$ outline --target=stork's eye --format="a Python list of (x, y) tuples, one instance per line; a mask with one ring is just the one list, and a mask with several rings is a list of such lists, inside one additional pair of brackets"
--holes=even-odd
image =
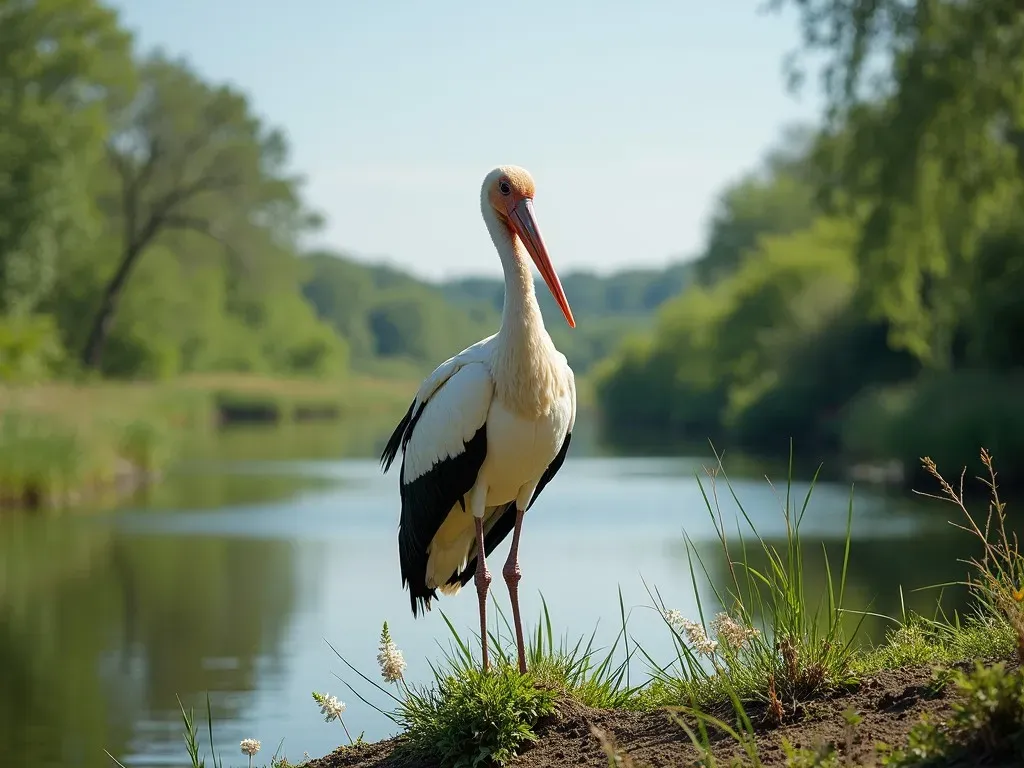
[(508, 181), (503, 180), (498, 184), (500, 193), (504, 196), (508, 196), (511, 192), (511, 187)]

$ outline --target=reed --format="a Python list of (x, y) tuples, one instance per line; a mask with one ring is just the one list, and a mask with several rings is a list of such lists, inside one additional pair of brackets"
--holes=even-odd
[(410, 383), (354, 377), (333, 381), (220, 375), (186, 377), (168, 382), (111, 382), (80, 383), (52, 382), (29, 387), (0, 386), (0, 509), (24, 508), (35, 509), (68, 507), (87, 500), (91, 505), (128, 492), (155, 478), (179, 457), (185, 443), (218, 428), (252, 420), (276, 425), (312, 420), (341, 420), (375, 414), (400, 414), (416, 386)]

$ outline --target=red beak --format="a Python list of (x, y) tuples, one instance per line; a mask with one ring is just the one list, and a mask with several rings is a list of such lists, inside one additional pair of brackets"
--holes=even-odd
[(570, 327), (575, 327), (575, 322), (560, 281), (551, 263), (533, 211), (532, 199), (524, 198), (512, 209), (510, 220), (517, 234), (522, 241), (565, 317)]

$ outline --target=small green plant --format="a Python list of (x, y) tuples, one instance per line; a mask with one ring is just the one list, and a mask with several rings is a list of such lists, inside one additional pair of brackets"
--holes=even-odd
[(933, 699), (941, 696), (945, 691), (954, 678), (954, 671), (948, 668), (942, 667), (938, 667), (933, 669), (926, 688), (925, 697)]
[[(198, 732), (193, 708), (186, 709), (178, 698), (184, 729), (183, 734), (191, 768), (206, 768), (206, 758), (200, 755)], [(217, 758), (213, 732), (213, 718), (209, 695), (207, 695), (206, 705), (207, 713), (207, 726), (210, 749), (211, 768), (224, 768), (224, 761)], [(251, 738), (242, 739), (239, 745), (241, 753), (248, 757), (248, 768), (252, 768), (255, 755), (261, 750), (261, 741)], [(284, 740), (282, 739), (270, 760), (270, 768), (297, 768), (306, 763), (292, 764), (280, 753)], [(105, 749), (108, 757), (120, 768), (126, 767)]]
[[(179, 698), (178, 701), (181, 710), (185, 731), (184, 736), (189, 756), (192, 762), (193, 768), (205, 768), (205, 759), (199, 757), (199, 753), (196, 724), (195, 723), (194, 711), (191, 707), (187, 713)], [(218, 768), (213, 739), (212, 712), (208, 695), (207, 698), (207, 721), (210, 740), (211, 758), (214, 768)], [(259, 742), (254, 742), (256, 748), (251, 754), (259, 750)]]
[[(692, 695), (702, 707), (725, 702), (730, 691), (746, 702), (758, 702), (766, 707), (772, 719), (781, 722), (787, 708), (794, 711), (800, 703), (853, 681), (854, 640), (860, 625), (859, 621), (848, 638), (845, 633), (843, 604), (849, 559), (853, 503), (849, 500), (842, 565), (834, 575), (827, 552), (823, 552), (825, 572), (824, 599), (815, 606), (808, 596), (800, 528), (816, 483), (812, 481), (805, 497), (798, 503), (792, 495), (792, 456), (785, 497), (781, 502), (786, 534), (782, 550), (764, 540), (734, 491), (719, 457), (716, 468), (705, 468), (707, 483), (698, 476), (698, 481), (728, 567), (727, 584), (716, 584), (692, 540), (687, 537), (686, 544), (694, 593), (697, 597), (700, 622), (691, 621), (668, 609), (658, 590), (648, 591), (672, 632), (678, 658), (668, 667), (660, 666), (647, 654), (655, 681), (655, 703), (670, 703), (672, 698), (685, 701)], [(723, 516), (719, 482), (721, 476), (756, 544), (752, 547), (742, 533), (731, 539)], [(715, 639), (709, 635), (698, 588), (699, 579), (710, 584), (720, 605), (728, 607), (710, 622)]]
[(891, 768), (909, 768), (931, 764), (941, 761), (953, 763), (958, 758), (970, 756), (973, 763), (985, 759), (1024, 759), (1024, 672), (1020, 668), (1010, 671), (1001, 663), (988, 666), (978, 662), (970, 672), (954, 672), (953, 682), (962, 698), (953, 704), (951, 716), (943, 722), (923, 718), (910, 732), (907, 745), (899, 749), (885, 748), (881, 750), (882, 764)]
[(399, 718), (405, 728), (405, 748), (420, 756), (436, 760), (442, 766), (457, 768), (495, 764), (502, 765), (514, 756), (525, 743), (536, 739), (534, 728), (541, 717), (554, 712), (554, 691), (538, 688), (529, 674), (522, 676), (515, 667), (499, 663), (494, 671), (486, 673), (474, 668), (464, 670), (459, 674), (438, 675), (435, 686), (425, 690), (412, 689), (398, 708)]
[[(198, 730), (193, 709), (186, 710), (178, 698), (184, 729), (184, 739), (192, 768), (205, 768), (205, 757), (200, 756), (198, 737)], [(209, 696), (207, 696), (207, 721), (210, 743), (212, 768), (222, 768), (222, 762), (218, 763), (214, 747), (212, 709), (210, 703)], [(241, 742), (242, 752), (250, 756), (250, 767), (251, 765), (251, 757), (259, 751), (260, 742), (252, 739), (247, 739)], [(106, 755), (120, 768), (125, 768), (122, 763), (115, 758), (107, 751)]]
[(441, 665), (431, 665), (433, 683), (425, 687), (407, 685), (404, 676), (406, 664), (384, 623), (377, 659), (383, 681), (394, 686), (391, 690), (366, 676), (331, 647), (342, 662), (354, 673), (390, 698), (394, 706), (389, 712), (373, 704), (346, 683), (355, 695), (403, 729), (402, 749), (438, 762), (443, 766), (475, 766), (490, 761), (500, 765), (515, 755), (522, 745), (537, 738), (534, 729), (541, 717), (552, 712), (558, 695), (571, 697), (591, 706), (613, 707), (627, 705), (635, 691), (628, 686), (628, 656), (617, 665), (614, 661), (617, 648), (626, 635), (627, 617), (620, 593), (621, 628), (613, 646), (602, 656), (594, 646), (593, 634), (586, 644), (582, 639), (571, 645), (564, 640), (556, 643), (547, 604), (543, 601), (541, 619), (535, 632), (529, 635), (526, 654), (530, 671), (525, 677), (518, 672), (515, 651), (507, 641), (512, 634), (503, 612), (498, 612), (509, 631), (504, 639), (496, 633), (489, 634), (495, 654), (495, 668), (489, 673), (481, 672), (467, 640), (462, 638), (450, 620), (442, 613), (452, 639)]
[(485, 673), (476, 665), (468, 643), (462, 639), (447, 617), (442, 614), (453, 639), (453, 648), (446, 652), (443, 666), (431, 666), (434, 679), (432, 686), (409, 686), (404, 679), (405, 662), (384, 622), (377, 659), (383, 681), (397, 687), (397, 696), (359, 671), (332, 648), (346, 666), (393, 700), (396, 708), (389, 712), (376, 707), (349, 685), (355, 695), (402, 727), (404, 735), (401, 749), (421, 757), (437, 761), (441, 766), (455, 768), (491, 764), (501, 765), (515, 755), (523, 744), (536, 739), (534, 728), (541, 717), (554, 711), (555, 691), (537, 686), (533, 674), (523, 676), (509, 662), (511, 655), (507, 648), (498, 654), (493, 670)]
[(992, 613), (987, 607), (976, 604), (965, 617), (955, 613), (952, 617), (938, 616), (930, 618), (909, 613), (895, 628), (888, 631), (883, 644), (860, 654), (854, 659), (853, 668), (857, 674), (871, 674), (883, 669), (897, 669), (905, 666), (931, 664), (946, 664), (973, 658), (1003, 658), (1013, 653), (1016, 646), (1015, 634), (1008, 623)]
[(783, 738), (782, 747), (786, 757), (786, 768), (841, 768), (842, 763), (834, 747), (824, 743), (815, 748), (796, 748), (787, 740)]

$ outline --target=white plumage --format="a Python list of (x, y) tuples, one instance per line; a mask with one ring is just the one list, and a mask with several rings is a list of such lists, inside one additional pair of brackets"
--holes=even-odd
[(486, 625), (487, 555), (512, 531), (514, 540), (503, 572), (510, 591), (522, 672), (525, 668), (518, 600), (518, 544), (523, 515), (564, 462), (575, 420), (576, 400), (574, 376), (565, 358), (554, 346), (543, 324), (527, 259), (533, 258), (571, 326), (575, 323), (533, 216), (533, 181), (523, 169), (503, 166), (487, 175), (481, 194), (483, 216), (503, 262), (506, 290), (501, 331), (473, 345), (441, 364), (421, 385), (407, 413), (393, 433), (381, 458), (386, 472), (401, 449), (403, 456), (400, 484), (402, 503), (399, 544), (403, 583), (408, 586), (414, 616), (419, 608), (428, 609), (438, 590), (451, 596), (475, 576), (480, 604), (483, 662), (487, 666)]

